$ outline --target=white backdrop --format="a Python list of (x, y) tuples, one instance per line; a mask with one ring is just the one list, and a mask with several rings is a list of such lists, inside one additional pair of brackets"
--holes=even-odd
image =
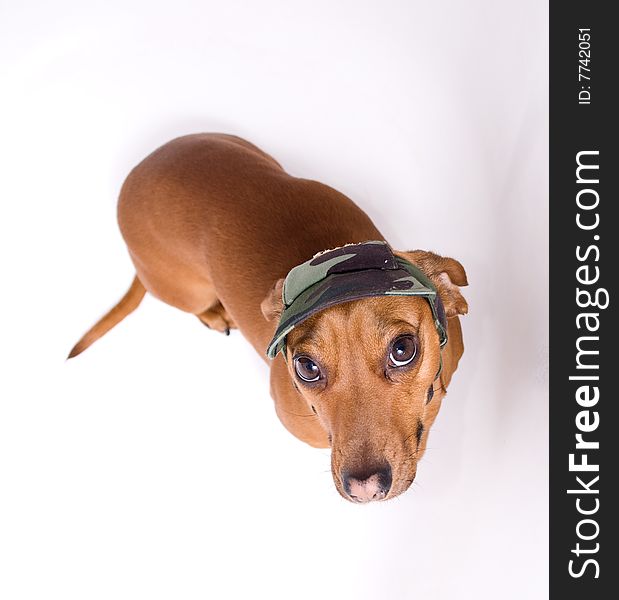
[[(2, 293), (0, 297), (0, 595), (3, 599), (318, 598), (534, 599), (547, 597), (547, 7), (536, 0), (329, 2), (177, 0), (172, 3), (145, 1), (0, 1), (0, 249)], [(227, 339), (205, 329), (196, 319), (147, 297), (140, 309), (74, 362), (63, 360), (74, 342), (128, 287), (133, 271), (115, 222), (115, 199), (126, 173), (151, 150), (177, 135), (201, 131), (222, 131), (242, 135), (274, 155), (291, 174), (318, 179), (346, 193), (366, 210), (396, 249), (425, 248), (459, 258), (468, 271), (470, 315), (463, 319), (466, 351), (433, 431), (414, 486), (392, 502), (357, 507), (339, 498), (331, 482), (328, 453), (298, 443), (277, 421), (268, 392), (267, 369), (237, 332)]]

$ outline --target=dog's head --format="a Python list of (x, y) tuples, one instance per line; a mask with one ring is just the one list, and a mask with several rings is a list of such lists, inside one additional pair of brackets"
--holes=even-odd
[[(437, 414), (444, 391), (445, 376), (439, 377), (442, 368), (450, 369), (454, 362), (442, 355), (450, 352), (450, 344), (441, 350), (441, 328), (437, 323), (437, 313), (426, 297), (411, 295), (378, 295), (334, 304), (312, 314), (297, 324), (287, 333), (282, 350), (285, 354), (288, 372), (294, 386), (327, 434), (332, 450), (332, 472), (337, 490), (345, 499), (361, 502), (391, 498), (405, 491), (414, 479), (418, 462), (425, 449), (428, 432)], [(467, 312), (467, 304), (458, 288), (467, 284), (465, 270), (456, 260), (421, 251), (394, 253), (417, 267), (432, 283), (441, 300), (447, 320)], [(263, 313), (268, 320), (278, 319), (283, 309), (282, 288), (285, 280), (280, 280), (262, 303)]]

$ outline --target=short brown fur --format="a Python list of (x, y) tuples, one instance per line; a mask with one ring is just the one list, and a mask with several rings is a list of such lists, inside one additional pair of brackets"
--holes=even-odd
[[(323, 250), (351, 243), (384, 239), (365, 213), (344, 195), (319, 182), (289, 176), (274, 159), (243, 139), (223, 134), (196, 134), (175, 139), (152, 153), (132, 171), (122, 187), (118, 207), (118, 222), (138, 274), (127, 295), (76, 344), (69, 357), (76, 356), (133, 310), (147, 291), (168, 304), (196, 315), (206, 325), (223, 333), (237, 327), (263, 358), (281, 309), (281, 280), (291, 268)], [(271, 391), (280, 420), (296, 437), (316, 447), (332, 447), (332, 469), (336, 488), (346, 497), (340, 476), (344, 470), (387, 459), (394, 474), (388, 498), (399, 494), (411, 484), (426, 444), (427, 436), (464, 348), (458, 316), (467, 312), (467, 304), (457, 288), (468, 284), (464, 270), (458, 261), (422, 251), (398, 253), (418, 265), (435, 283), (447, 310), (449, 341), (442, 354), (443, 371), (436, 381), (440, 352), (429, 306), (424, 299), (406, 297), (370, 298), (329, 308), (302, 323), (289, 335), (287, 364), (280, 355), (271, 364)], [(386, 376), (383, 366), (391, 339), (407, 330), (419, 336), (420, 354), (414, 368)], [(329, 375), (322, 390), (305, 387), (294, 374), (294, 353), (300, 351), (315, 357)], [(428, 390), (433, 385), (434, 397), (428, 402)]]

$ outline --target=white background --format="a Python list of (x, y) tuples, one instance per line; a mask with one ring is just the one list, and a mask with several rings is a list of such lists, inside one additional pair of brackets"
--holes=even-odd
[[(250, 1), (101, 2), (0, 0), (0, 284), (0, 596), (4, 599), (252, 598), (534, 599), (547, 597), (547, 17), (545, 3), (534, 0), (410, 1)], [(277, 421), (268, 392), (267, 368), (237, 332), (228, 339), (205, 329), (196, 319), (148, 297), (136, 312), (78, 359), (63, 360), (73, 343), (128, 288), (133, 271), (115, 222), (115, 200), (124, 176), (145, 154), (177, 135), (201, 131), (222, 131), (242, 135), (274, 155), (291, 174), (318, 179), (346, 193), (366, 210), (396, 249), (426, 248), (458, 258), (468, 270), (470, 315), (463, 319), (466, 352), (450, 388), (413, 487), (395, 501), (365, 506), (349, 505), (336, 494), (329, 470), (329, 454), (297, 442)]]

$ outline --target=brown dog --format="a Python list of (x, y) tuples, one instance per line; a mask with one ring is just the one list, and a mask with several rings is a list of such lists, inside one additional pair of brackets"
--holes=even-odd
[[(237, 327), (263, 358), (282, 309), (282, 282), (288, 271), (321, 251), (370, 240), (385, 240), (367, 216), (349, 199), (325, 184), (289, 176), (274, 159), (241, 138), (220, 134), (198, 134), (177, 138), (152, 153), (131, 172), (121, 190), (118, 208), (119, 223), (137, 274), (127, 295), (78, 342), (68, 357), (76, 356), (136, 308), (147, 291), (167, 303), (195, 315), (210, 328), (226, 333)], [(286, 362), (281, 355), (271, 362), (271, 391), (280, 421), (297, 437), (315, 447), (332, 447), (332, 472), (337, 490), (347, 499), (360, 502), (393, 497), (406, 490), (414, 478), (431, 427), (464, 348), (458, 316), (467, 312), (467, 304), (457, 287), (467, 285), (466, 274), (459, 261), (422, 251), (396, 253), (421, 269), (435, 285), (447, 315), (448, 342), (443, 349), (440, 377), (441, 349), (430, 306), (424, 298), (400, 296), (364, 298), (323, 309), (294, 328), (287, 337)], [(310, 385), (306, 373), (319, 375)]]

